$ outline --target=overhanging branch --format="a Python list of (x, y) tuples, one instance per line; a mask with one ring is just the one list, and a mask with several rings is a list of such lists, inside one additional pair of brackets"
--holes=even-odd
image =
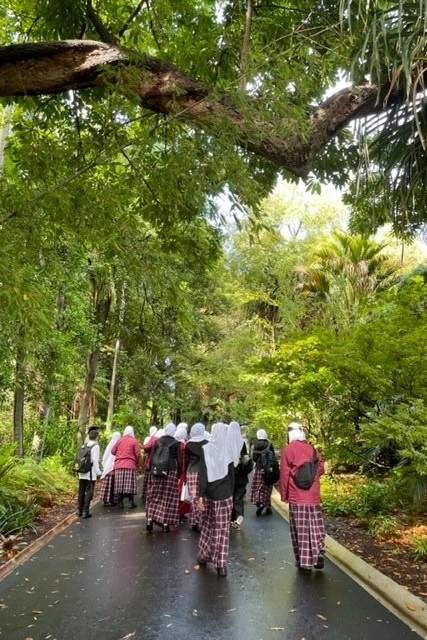
[[(298, 176), (305, 177), (311, 169), (316, 156), (339, 131), (355, 118), (374, 114), (386, 110), (381, 98), (391, 90), (388, 82), (379, 90), (377, 86), (367, 84), (342, 89), (314, 109), (310, 118), (308, 136), (303, 138), (293, 124), (287, 128), (293, 133), (284, 137), (274, 134), (274, 126), (263, 121), (261, 108), (253, 102), (245, 112), (238, 109), (226, 95), (219, 96), (211, 89), (200, 84), (171, 63), (149, 56), (131, 56), (116, 45), (94, 41), (71, 40), (13, 45), (0, 48), (0, 96), (13, 96), (55, 94), (70, 90), (78, 90), (115, 84), (127, 92), (135, 91), (145, 109), (170, 115), (217, 135), (225, 122), (237, 145), (264, 158)], [(388, 101), (402, 99), (394, 87)], [(126, 68), (133, 70), (126, 75)]]

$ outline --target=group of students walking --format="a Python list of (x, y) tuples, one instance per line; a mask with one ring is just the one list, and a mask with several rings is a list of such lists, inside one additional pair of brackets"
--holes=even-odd
[[(164, 533), (188, 520), (192, 531), (199, 533), (198, 562), (201, 567), (211, 562), (220, 576), (226, 576), (229, 550), (230, 528), (240, 529), (243, 521), (245, 497), (250, 474), (253, 470), (249, 501), (256, 506), (256, 516), (272, 514), (271, 500), (273, 485), (266, 482), (263, 460), (267, 451), (274, 457), (276, 452), (264, 429), (259, 429), (250, 451), (237, 422), (233, 421), (228, 424), (220, 422), (213, 424), (210, 435), (202, 423), (196, 423), (189, 429), (187, 424), (167, 424), (163, 430), (152, 427), (141, 448), (131, 426), (127, 426), (123, 433), (115, 432), (105, 450), (102, 463), (102, 473), (99, 467), (99, 448), (94, 426), (89, 429), (89, 441), (95, 445), (92, 449), (94, 455), (93, 476), (101, 476), (100, 500), (107, 506), (124, 507), (124, 499), (129, 498), (129, 508), (136, 508), (137, 476), (142, 463), (143, 474), (142, 497), (146, 514), (146, 530), (149, 534), (159, 527)], [(315, 478), (308, 489), (301, 489), (295, 482), (295, 471), (302, 463), (313, 459), (313, 446), (307, 442), (301, 423), (290, 423), (288, 431), (289, 442), (282, 450), (278, 487), (283, 502), (289, 503), (289, 517), (291, 538), (297, 567), (303, 570), (320, 569), (324, 566), (325, 529), (320, 501), (320, 477), (324, 471), (323, 459), (317, 451)], [(88, 503), (85, 509), (85, 496), (79, 483), (79, 516), (90, 517)]]

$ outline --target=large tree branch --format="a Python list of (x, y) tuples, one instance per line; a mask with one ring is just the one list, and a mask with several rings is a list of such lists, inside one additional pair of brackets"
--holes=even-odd
[[(193, 124), (215, 135), (227, 125), (227, 133), (233, 135), (236, 144), (264, 158), (298, 176), (306, 177), (312, 167), (314, 158), (337, 133), (341, 129), (356, 118), (384, 111), (383, 98), (391, 88), (387, 81), (382, 88), (368, 84), (346, 88), (337, 92), (312, 111), (305, 136), (300, 135), (293, 123), (278, 122), (282, 129), (288, 123), (289, 136), (275, 135), (273, 125), (262, 120), (262, 105), (249, 104), (247, 113), (238, 109), (226, 95), (218, 97), (213, 90), (202, 85), (172, 64), (150, 56), (132, 56), (115, 45), (93, 41), (61, 41), (12, 45), (0, 48), (0, 96), (42, 95), (115, 84), (128, 92), (133, 89), (146, 109), (170, 115)], [(389, 95), (389, 101), (400, 98), (397, 94)], [(133, 70), (126, 75), (127, 66)]]

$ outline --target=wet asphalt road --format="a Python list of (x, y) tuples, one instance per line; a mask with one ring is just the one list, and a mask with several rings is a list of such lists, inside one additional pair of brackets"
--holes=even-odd
[(218, 577), (211, 565), (199, 569), (197, 563), (197, 535), (185, 524), (167, 534), (157, 529), (151, 534), (145, 533), (144, 508), (120, 511), (98, 505), (93, 508), (93, 518), (73, 523), (0, 583), (0, 640), (180, 640), (414, 640), (420, 637), (379, 603), (327, 558), (324, 571), (313, 571), (311, 575), (302, 575), (295, 569), (287, 522), (275, 511), (272, 516), (255, 517), (255, 507), (248, 505), (242, 530), (231, 532), (230, 558), (227, 578)]

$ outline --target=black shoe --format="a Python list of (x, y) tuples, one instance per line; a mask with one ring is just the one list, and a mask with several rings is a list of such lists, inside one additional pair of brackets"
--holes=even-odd
[(136, 503), (132, 501), (130, 504), (129, 508), (132, 509), (138, 508), (137, 507)]
[(168, 524), (164, 523), (162, 527), (163, 532), (170, 532), (170, 528)]
[(217, 570), (217, 575), (220, 576), (224, 577), (227, 576), (227, 568), (225, 567), (218, 567)]
[(267, 507), (266, 510), (266, 515), (272, 515), (273, 511), (272, 513), (272, 509), (271, 507)]
[(300, 574), (307, 575), (311, 574), (311, 568), (298, 566), (298, 570)]
[(200, 566), (206, 566), (207, 562), (208, 562), (207, 559), (200, 557), (198, 557), (197, 561)]
[(87, 519), (93, 517), (91, 516), (93, 515), (88, 512), (83, 512), (82, 517), (83, 519)]
[(315, 569), (323, 569), (325, 564), (323, 555), (319, 555), (318, 558), (317, 562), (314, 566)]
[(200, 533), (200, 528), (198, 524), (193, 524), (191, 528), (194, 532)]
[(76, 513), (76, 514), (78, 517), (82, 517), (83, 513), (82, 510), (78, 510)]
[(256, 516), (261, 516), (262, 512), (264, 508), (264, 506), (262, 505), (258, 507), (256, 511)]
[(153, 522), (149, 520), (150, 521), (147, 521), (146, 525), (146, 529), (148, 532), (152, 532), (153, 530)]

